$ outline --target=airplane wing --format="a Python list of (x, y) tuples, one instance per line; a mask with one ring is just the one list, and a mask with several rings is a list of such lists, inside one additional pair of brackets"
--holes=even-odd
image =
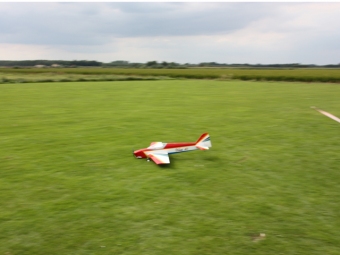
[(148, 156), (157, 164), (169, 164), (170, 162), (169, 158), (168, 153), (162, 153), (158, 152), (156, 153), (149, 153)]

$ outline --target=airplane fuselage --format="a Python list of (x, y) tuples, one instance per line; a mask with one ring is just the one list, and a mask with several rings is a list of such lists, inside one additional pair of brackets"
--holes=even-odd
[(168, 143), (163, 147), (165, 148), (157, 149), (153, 149), (145, 148), (134, 151), (133, 153), (135, 156), (135, 157), (140, 159), (143, 158), (148, 158), (149, 153), (152, 152), (165, 152), (169, 154), (172, 154), (197, 150), (196, 143), (192, 142), (188, 143)]

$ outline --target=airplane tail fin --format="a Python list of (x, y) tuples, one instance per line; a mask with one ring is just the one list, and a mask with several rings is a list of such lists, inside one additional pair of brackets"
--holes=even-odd
[(210, 139), (210, 135), (207, 133), (203, 133), (205, 134), (202, 134), (195, 144), (198, 149), (203, 150), (208, 150), (211, 146), (212, 148), (212, 145)]

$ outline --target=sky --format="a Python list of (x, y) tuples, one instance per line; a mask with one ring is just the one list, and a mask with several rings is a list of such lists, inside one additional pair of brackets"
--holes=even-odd
[(215, 62), (220, 63), (276, 64), (293, 63), (323, 65), (340, 63), (340, 2), (185, 2), (0, 2), (0, 60), (33, 60), (37, 59), (58, 60), (94, 60), (107, 63), (118, 60), (144, 63), (148, 61), (187, 63)]

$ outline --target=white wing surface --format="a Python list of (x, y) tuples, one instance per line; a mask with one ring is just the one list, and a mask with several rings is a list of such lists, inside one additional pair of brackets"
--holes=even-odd
[(169, 164), (170, 162), (169, 158), (168, 153), (164, 152), (165, 153), (159, 152), (150, 152), (149, 154), (148, 152), (148, 157), (152, 159), (156, 164)]

